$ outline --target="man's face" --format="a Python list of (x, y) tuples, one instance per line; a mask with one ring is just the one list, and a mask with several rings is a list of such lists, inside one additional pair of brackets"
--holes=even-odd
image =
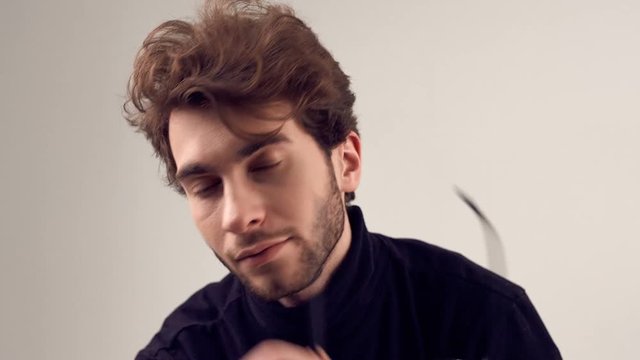
[[(338, 186), (332, 161), (295, 120), (276, 121), (259, 119), (246, 113), (227, 109), (221, 114), (239, 131), (253, 133), (266, 133), (282, 127), (275, 136), (259, 140), (240, 137), (226, 127), (220, 119), (220, 113), (193, 109), (179, 109), (172, 112), (169, 124), (170, 144), (177, 167), (178, 180), (185, 191), (195, 223), (209, 246), (228, 269), (256, 294), (266, 299), (274, 300), (296, 293), (310, 285), (320, 274), (335, 245), (343, 233), (345, 221), (343, 195)], [(289, 112), (290, 108), (282, 103), (264, 109), (267, 116), (280, 116)]]

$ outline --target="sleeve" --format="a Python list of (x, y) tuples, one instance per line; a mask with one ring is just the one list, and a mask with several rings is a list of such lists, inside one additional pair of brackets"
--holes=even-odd
[(161, 350), (154, 353), (155, 354), (150, 354), (150, 353), (143, 350), (136, 355), (135, 360), (177, 360), (179, 359), (173, 356), (172, 356), (169, 352), (165, 350)]
[(222, 360), (232, 358), (238, 358), (228, 354), (228, 350), (223, 345), (221, 338), (200, 327), (193, 327), (188, 329), (183, 329), (174, 335), (166, 336), (161, 332), (155, 335), (149, 344), (138, 353), (134, 360), (176, 360), (213, 359)]
[(551, 360), (562, 359), (561, 355), (558, 349), (533, 305), (525, 293), (519, 296), (506, 311), (498, 326), (496, 326), (490, 344), (489, 359), (502, 359)]

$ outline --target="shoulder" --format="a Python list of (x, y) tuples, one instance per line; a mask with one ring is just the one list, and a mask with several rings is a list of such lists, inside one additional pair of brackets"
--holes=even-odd
[(508, 359), (516, 358), (547, 359), (560, 359), (560, 354), (536, 310), (522, 287), (488, 270), (457, 253), (414, 239), (396, 239), (377, 234), (371, 234), (379, 240), (388, 253), (396, 273), (401, 275), (417, 313), (428, 333), (439, 348), (447, 349), (465, 345), (470, 349), (478, 344), (482, 344), (479, 349), (491, 358)]
[(228, 307), (234, 306), (240, 295), (238, 284), (234, 277), (230, 275), (218, 282), (209, 284), (196, 292), (174, 310), (164, 321), (160, 329), (151, 340), (149, 344), (137, 354), (136, 360), (175, 360), (182, 359), (181, 355), (183, 346), (182, 339), (195, 339), (199, 337), (210, 337), (210, 333), (223, 318)]
[(516, 284), (475, 263), (459, 253), (436, 246), (420, 240), (403, 238), (393, 238), (379, 234), (371, 234), (376, 238), (387, 248), (393, 261), (404, 269), (411, 278), (427, 286), (432, 286), (479, 296), (488, 296), (502, 298), (509, 301), (515, 301), (525, 294), (524, 289)]

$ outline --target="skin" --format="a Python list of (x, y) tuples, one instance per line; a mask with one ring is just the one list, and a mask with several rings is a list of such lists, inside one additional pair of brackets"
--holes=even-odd
[[(284, 116), (292, 112), (288, 103), (274, 103), (265, 107), (262, 113), (265, 118), (282, 120), (265, 120), (234, 109), (220, 109), (214, 112), (197, 109), (176, 109), (171, 113), (169, 121), (169, 141), (177, 165), (179, 182), (185, 191), (195, 224), (214, 253), (250, 290), (268, 300), (276, 300), (285, 306), (294, 306), (320, 293), (347, 252), (351, 241), (350, 226), (344, 203), (344, 192), (355, 192), (360, 180), (360, 138), (352, 131), (344, 141), (332, 150), (329, 158), (310, 135), (294, 119)], [(267, 340), (256, 345), (242, 359), (330, 359), (322, 348), (305, 348), (279, 340)], [(239, 258), (244, 250), (274, 243), (280, 247), (269, 260), (255, 267)], [(260, 143), (237, 134), (241, 133), (269, 133), (277, 130), (277, 141)], [(232, 131), (223, 123), (222, 118), (233, 124), (236, 131)]]
[(304, 359), (327, 360), (331, 359), (322, 348), (317, 347), (314, 349), (302, 347), (279, 340), (266, 340), (255, 347), (244, 356), (241, 360), (295, 360)]
[[(178, 171), (179, 182), (185, 191), (194, 221), (206, 242), (216, 255), (250, 290), (268, 300), (276, 300), (285, 306), (294, 306), (320, 293), (347, 252), (351, 241), (350, 227), (344, 204), (344, 193), (355, 191), (359, 183), (361, 169), (360, 138), (352, 131), (343, 142), (332, 149), (328, 158), (318, 144), (295, 120), (285, 115), (292, 112), (288, 103), (278, 102), (263, 107), (260, 118), (236, 109), (222, 108), (217, 111), (180, 108), (171, 113), (169, 121), (169, 140)], [(266, 263), (255, 266), (240, 258), (241, 252), (267, 244), (279, 244), (278, 248)], [(256, 140), (239, 136), (240, 133), (267, 133), (278, 130), (279, 141), (256, 146)], [(234, 131), (230, 130), (221, 119), (234, 126)]]

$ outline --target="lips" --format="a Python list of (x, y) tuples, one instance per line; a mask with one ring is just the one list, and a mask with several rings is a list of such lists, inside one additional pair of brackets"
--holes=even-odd
[(236, 261), (238, 262), (257, 256), (271, 248), (275, 246), (283, 243), (288, 240), (288, 238), (283, 240), (283, 239), (271, 241), (267, 241), (261, 242), (253, 246), (244, 249), (239, 252), (235, 258)]

